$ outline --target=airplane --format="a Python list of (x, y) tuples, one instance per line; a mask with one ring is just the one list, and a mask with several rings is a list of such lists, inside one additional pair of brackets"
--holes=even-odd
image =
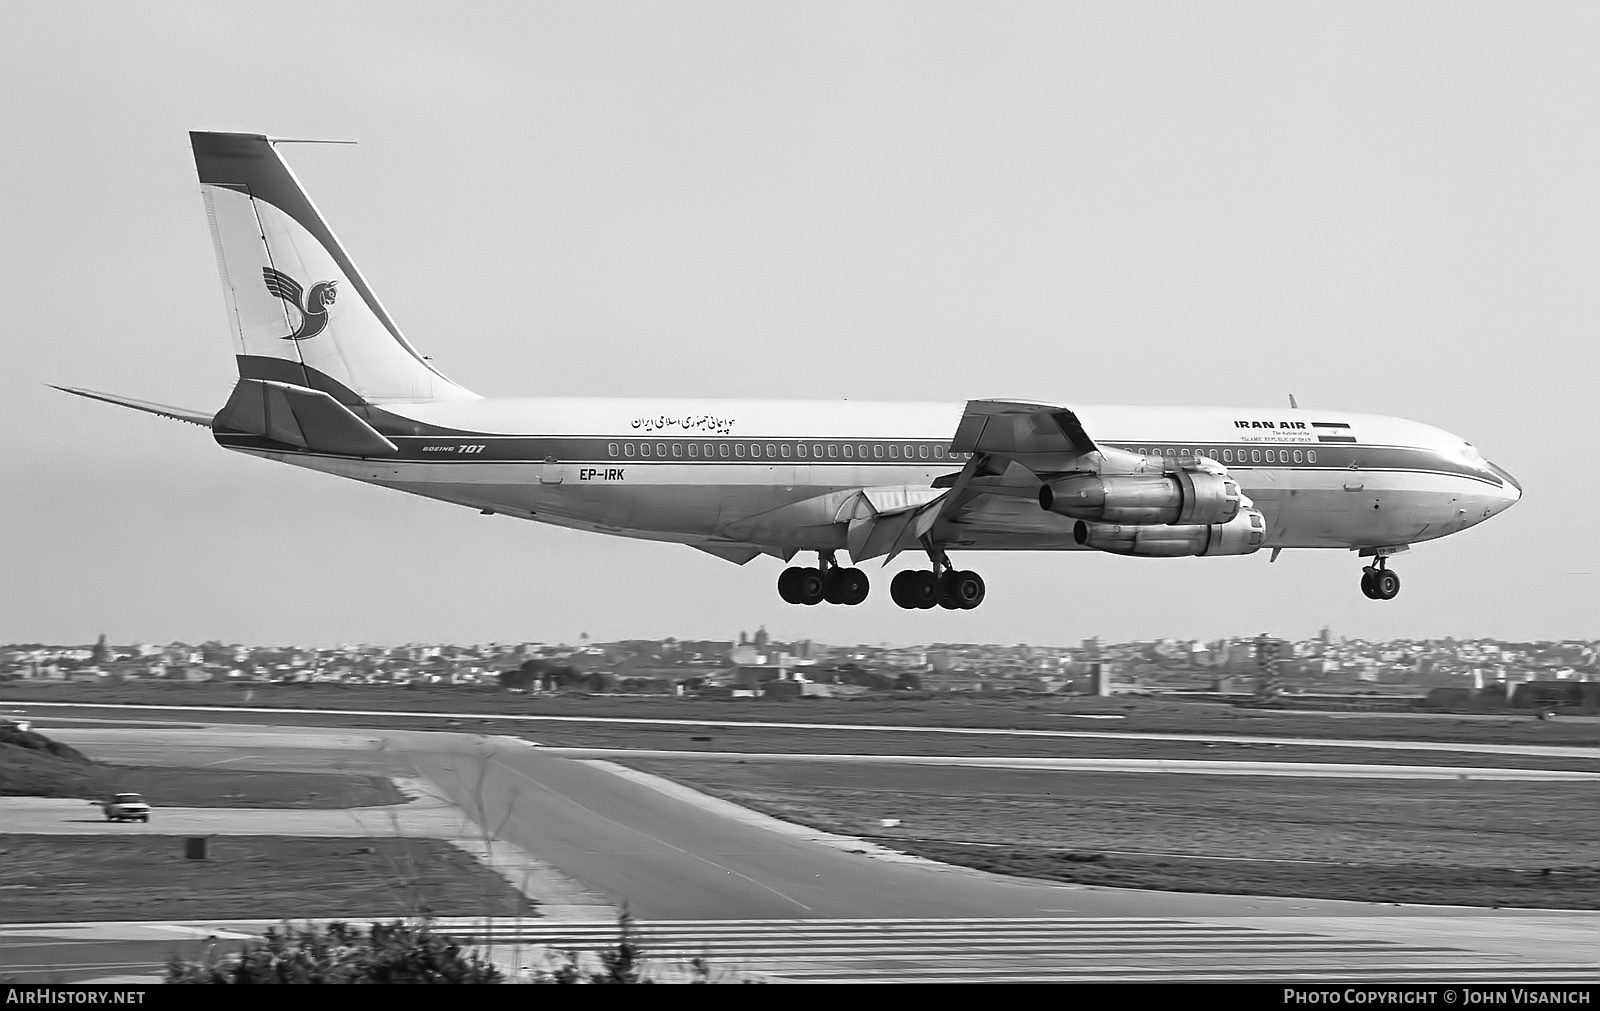
[(68, 386), (67, 392), (206, 427), (225, 449), (499, 514), (600, 533), (680, 543), (740, 565), (764, 554), (788, 562), (814, 551), (816, 565), (790, 565), (777, 577), (777, 594), (789, 604), (859, 605), (871, 589), (862, 562), (914, 552), (929, 563), (894, 575), (889, 596), (902, 609), (979, 607), (988, 592), (982, 576), (951, 561), (950, 552), (1076, 550), (1140, 557), (1225, 556), (1298, 548), (1353, 549), (1364, 560), (1359, 588), (1369, 599), (1391, 600), (1401, 587), (1388, 559), (1416, 544), (1460, 532), (1504, 511), (1521, 498), (1521, 484), (1456, 435), (1407, 419), (1313, 409), (1291, 409), (1118, 406), (977, 399), (962, 403), (482, 397), (447, 378), (406, 339), (279, 153), (280, 140), (257, 134), (193, 132), (190, 136), (235, 347), (238, 381), (220, 411), (194, 411)]

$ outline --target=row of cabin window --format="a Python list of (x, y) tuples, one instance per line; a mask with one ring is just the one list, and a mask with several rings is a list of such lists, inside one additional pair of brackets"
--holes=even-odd
[(742, 443), (626, 442), (608, 444), (608, 452), (611, 457), (671, 458), (710, 459), (815, 459), (844, 460), (869, 459), (954, 461), (965, 459), (967, 454), (948, 452), (943, 445), (819, 443)]
[(1192, 456), (1207, 456), (1225, 463), (1291, 463), (1317, 463), (1317, 456), (1315, 450), (1253, 449), (1248, 451), (1241, 449), (1236, 451), (1231, 449), (1215, 450), (1160, 448), (1151, 449), (1140, 447), (1134, 451), (1144, 455), (1161, 455), (1183, 457)]

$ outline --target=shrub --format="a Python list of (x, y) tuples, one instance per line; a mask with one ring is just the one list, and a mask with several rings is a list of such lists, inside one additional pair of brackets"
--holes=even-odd
[(209, 954), (196, 963), (170, 959), (164, 980), (168, 983), (218, 984), (275, 983), (500, 983), (504, 975), (493, 965), (446, 936), (435, 934), (425, 925), (411, 926), (399, 922), (372, 925), (368, 934), (339, 921), (320, 928), (297, 929), (286, 923), (282, 929), (269, 929), (260, 941), (248, 943), (238, 954), (216, 958)]
[[(297, 929), (287, 923), (280, 929), (269, 929), (261, 940), (247, 943), (240, 953), (216, 958), (211, 952), (194, 963), (171, 958), (164, 978), (167, 983), (208, 984), (289, 983), (503, 983), (509, 980), (495, 965), (448, 936), (433, 933), (427, 925), (373, 924), (367, 933), (338, 921), (321, 928)], [(560, 951), (555, 965), (522, 974), (519, 981), (544, 984), (635, 984), (652, 982), (632, 918), (624, 910), (619, 921), (619, 941), (615, 947), (598, 950), (599, 971), (586, 970), (577, 951)], [(688, 982), (721, 982), (702, 959), (691, 959)]]

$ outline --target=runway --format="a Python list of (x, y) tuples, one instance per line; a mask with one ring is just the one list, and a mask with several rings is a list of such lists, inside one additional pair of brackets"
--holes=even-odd
[[(1112, 948), (1120, 942), (1111, 921), (1149, 920), (1214, 931), (1203, 960), (1218, 973), (1246, 973), (1264, 964), (1257, 940), (1269, 933), (1304, 933), (1311, 938), (1378, 939), (1404, 948), (1384, 955), (1410, 959), (1417, 947), (1444, 948), (1458, 966), (1493, 964), (1505, 979), (1526, 968), (1526, 978), (1592, 978), (1600, 968), (1600, 917), (1593, 913), (1510, 912), (1475, 908), (1382, 906), (1358, 902), (1144, 891), (1077, 886), (998, 876), (858, 847), (726, 805), (692, 803), (643, 777), (619, 775), (601, 763), (574, 759), (515, 739), (404, 731), (338, 731), (232, 726), (197, 729), (63, 729), (50, 733), (96, 758), (128, 762), (197, 765), (228, 761), (245, 768), (383, 769), (392, 776), (421, 776), (477, 822), (647, 922), (699, 925), (803, 920), (824, 934), (853, 920), (881, 924), (887, 936), (906, 934), (892, 925), (978, 919), (1051, 921), (1063, 930), (1095, 933), (1081, 921), (1101, 921)], [(1398, 964), (1342, 957), (1332, 944), (1306, 971), (1380, 974), (1400, 971)], [(1154, 964), (1129, 947), (1084, 960), (1083, 966), (1124, 965), (1136, 978), (1153, 978)], [(1181, 933), (1152, 941), (1149, 952), (1192, 952)], [(1536, 950), (1525, 943), (1533, 922), (1543, 926)], [(1015, 965), (1044, 964), (1032, 955), (1018, 954)]]
[(1589, 783), (1600, 781), (1600, 772), (1535, 769), (1516, 769), (1452, 766), (1426, 766), (1256, 761), (1223, 761), (1167, 759), (1125, 759), (837, 754), (790, 754), (564, 747), (543, 749), (545, 753), (578, 759), (647, 758), (825, 764), (829, 763), (1102, 773), (1174, 774), (1319, 778), (1406, 779)]
[(68, 703), (13, 700), (2, 703), (18, 712), (41, 710), (46, 713), (75, 709), (102, 710), (141, 714), (168, 712), (200, 714), (246, 714), (281, 718), (290, 725), (305, 715), (424, 720), (455, 720), (482, 723), (560, 723), (579, 724), (896, 733), (1011, 738), (1055, 738), (1136, 742), (1214, 743), (1493, 754), (1559, 758), (1600, 759), (1600, 748), (1562, 745), (1516, 745), (1367, 739), (1361, 740), (1215, 734), (926, 726), (890, 724), (850, 724), (733, 720), (504, 714), (476, 712), (439, 712), (336, 709), (301, 709), (262, 707)]

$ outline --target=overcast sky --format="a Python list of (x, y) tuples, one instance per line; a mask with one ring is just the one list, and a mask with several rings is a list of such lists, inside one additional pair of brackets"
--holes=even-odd
[[(1365, 636), (1600, 637), (1597, 284), (1600, 279), (1600, 5), (1570, 4), (583, 3), (0, 3), (0, 304), (4, 310), (1, 641), (229, 640), (313, 643), (729, 636), (764, 624), (774, 636), (841, 642), (991, 641), (1069, 644), (1082, 638), (1336, 633)], [(874, 596), (863, 607), (789, 607), (777, 599), (773, 558), (738, 567), (684, 547), (577, 533), (448, 505), (224, 452), (199, 429), (65, 396), (43, 384), (68, 383), (213, 411), (235, 379), (222, 297), (186, 135), (191, 128), (359, 140), (359, 147), (289, 147), (287, 156), (407, 335), (451, 377), (484, 395), (742, 396), (1284, 406), (1291, 391), (1305, 405), (1412, 417), (1462, 435), (1523, 481), (1526, 498), (1503, 517), (1400, 558), (1404, 592), (1388, 604), (1361, 596), (1355, 555), (1325, 550), (1219, 559), (1152, 560), (1075, 553), (957, 556), (988, 578), (989, 600), (976, 612), (901, 612), (874, 562)]]

